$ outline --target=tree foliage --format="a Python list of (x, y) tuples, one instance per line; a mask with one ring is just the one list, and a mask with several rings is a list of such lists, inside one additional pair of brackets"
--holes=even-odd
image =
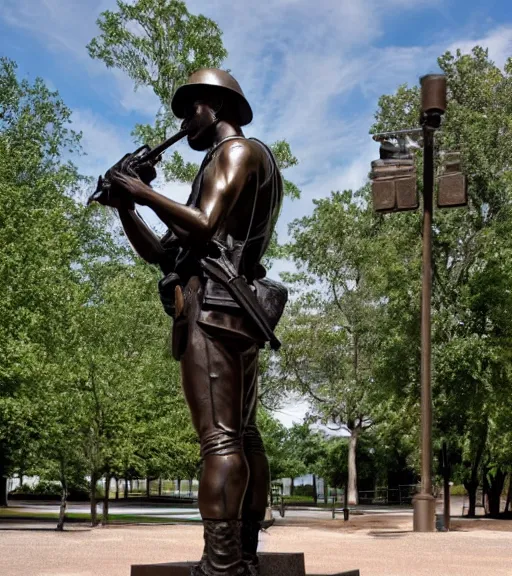
[(166, 349), (170, 325), (158, 299), (156, 270), (134, 261), (129, 253), (115, 238), (110, 213), (100, 208), (87, 209), (78, 201), (83, 181), (73, 165), (63, 160), (65, 154), (79, 152), (79, 136), (69, 129), (70, 113), (58, 96), (37, 79), (33, 84), (17, 78), (15, 64), (3, 59), (0, 71), (1, 98), (0, 109), (0, 222), (0, 286), (2, 290), (0, 337), (0, 457), (3, 494), (7, 474), (32, 472), (62, 482), (64, 514), (69, 487), (90, 475), (92, 495), (99, 476), (193, 476), (198, 465), (199, 451), (180, 388), (179, 370)]

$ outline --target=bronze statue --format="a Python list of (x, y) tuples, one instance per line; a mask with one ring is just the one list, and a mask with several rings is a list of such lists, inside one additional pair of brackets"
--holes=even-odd
[[(275, 350), (280, 346), (273, 333), (288, 297), (284, 286), (266, 279), (261, 260), (269, 244), (281, 206), (283, 191), (282, 180), (272, 152), (260, 140), (244, 138), (241, 127), (252, 121), (252, 110), (236, 80), (229, 73), (216, 69), (205, 69), (194, 73), (186, 84), (177, 90), (172, 103), (173, 113), (181, 120), (191, 148), (198, 151), (208, 151), (193, 185), (190, 197), (185, 206), (155, 192), (148, 184), (157, 176), (153, 167), (156, 155), (152, 153), (152, 161), (134, 164), (130, 155), (108, 172), (93, 200), (117, 208), (126, 234), (137, 253), (148, 262), (159, 265), (165, 275), (159, 286), (163, 306), (173, 318), (172, 348), (174, 357), (181, 362), (183, 388), (201, 444), (203, 466), (199, 489), (199, 506), (204, 526), (205, 548), (200, 564), (192, 570), (192, 574), (209, 576), (258, 574), (258, 535), (266, 510), (269, 479), (268, 463), (256, 420), (258, 365), (259, 350), (268, 342)], [(136, 204), (150, 207), (170, 229), (160, 240), (134, 210)]]

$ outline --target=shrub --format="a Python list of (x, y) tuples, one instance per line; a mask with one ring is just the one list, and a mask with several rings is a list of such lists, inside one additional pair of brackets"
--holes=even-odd
[(296, 486), (294, 490), (294, 496), (304, 496), (309, 498), (313, 498), (313, 486), (311, 485), (299, 485), (301, 486)]
[(25, 484), (22, 486), (17, 488), (12, 492), (15, 494), (29, 494), (45, 496), (59, 496), (61, 492), (61, 486), (59, 482), (54, 482), (50, 481), (40, 480), (36, 485), (32, 486)]

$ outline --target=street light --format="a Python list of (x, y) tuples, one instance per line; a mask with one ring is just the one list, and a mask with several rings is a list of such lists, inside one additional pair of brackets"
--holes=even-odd
[[(372, 163), (372, 186), (374, 207), (377, 212), (393, 212), (417, 209), (416, 179), (413, 160), (406, 147), (407, 139), (423, 140), (424, 154), (423, 191), (423, 247), (421, 315), (421, 491), (413, 499), (414, 512), (413, 529), (417, 532), (431, 532), (435, 530), (435, 499), (432, 493), (432, 408), (431, 385), (431, 299), (432, 277), (432, 229), (434, 182), (434, 146), (435, 132), (440, 128), (442, 117), (446, 111), (447, 99), (446, 76), (438, 74), (421, 77), (421, 128), (384, 133), (374, 135), (375, 140), (381, 142), (381, 159)], [(466, 180), (460, 169), (460, 156), (453, 153), (445, 163), (445, 171), (439, 179), (438, 205), (441, 208), (467, 205), (467, 191)], [(396, 140), (399, 145), (394, 147), (388, 140)]]

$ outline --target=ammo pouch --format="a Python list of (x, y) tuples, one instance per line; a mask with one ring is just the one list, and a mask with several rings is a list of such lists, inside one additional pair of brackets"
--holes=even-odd
[(166, 313), (170, 316), (174, 318), (175, 314), (175, 290), (177, 285), (181, 285), (181, 278), (175, 273), (170, 273), (160, 280), (158, 284), (160, 298)]
[[(258, 302), (268, 319), (268, 323), (273, 330), (277, 325), (283, 314), (288, 298), (288, 290), (283, 284), (266, 278), (255, 279), (250, 287), (255, 294)], [(204, 292), (203, 309), (208, 310), (217, 310), (227, 312), (243, 312), (241, 306), (236, 302), (222, 283), (211, 279), (207, 279)]]
[(253, 281), (256, 291), (256, 296), (258, 301), (265, 312), (269, 321), (270, 325), (274, 330), (283, 314), (288, 298), (288, 289), (282, 284), (267, 278), (264, 278)]
[(206, 310), (216, 310), (228, 312), (239, 312), (241, 308), (238, 303), (235, 302), (232, 297), (223, 284), (208, 277), (205, 284), (202, 308)]

